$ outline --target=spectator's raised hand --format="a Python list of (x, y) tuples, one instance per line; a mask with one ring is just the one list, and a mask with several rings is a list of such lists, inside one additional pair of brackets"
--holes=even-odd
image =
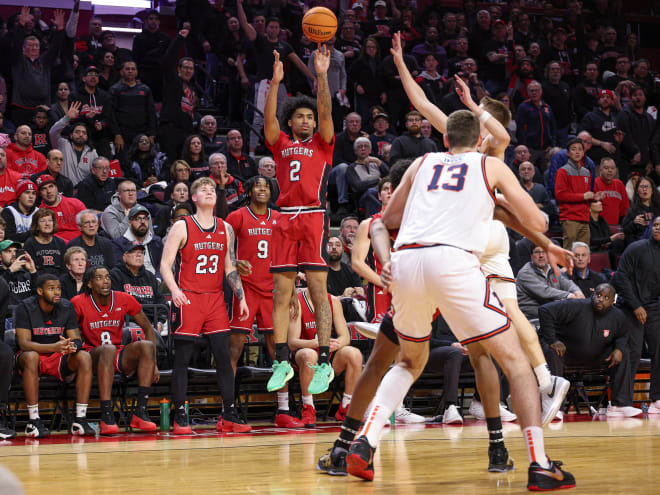
[(330, 51), (326, 45), (319, 44), (319, 47), (315, 54), (314, 59), (314, 63), (316, 74), (327, 74), (330, 64)]
[(21, 8), (21, 10), (19, 18), (19, 24), (24, 27), (25, 27), (28, 22), (32, 21), (34, 17), (30, 13), (30, 7), (25, 6)]
[(52, 20), (53, 23), (56, 27), (58, 31), (61, 31), (65, 29), (65, 23), (66, 25), (65, 16), (65, 11), (61, 9), (56, 9)]
[(80, 114), (81, 102), (77, 101), (72, 101), (74, 102), (71, 102), (67, 111), (66, 115), (69, 120), (72, 121), (78, 118)]
[[(283, 79), (284, 75), (283, 68), (283, 64), (280, 60), (280, 53), (273, 49), (273, 52), (275, 59), (273, 67), (273, 73), (272, 82), (279, 84)], [(318, 51), (317, 54), (318, 56)]]

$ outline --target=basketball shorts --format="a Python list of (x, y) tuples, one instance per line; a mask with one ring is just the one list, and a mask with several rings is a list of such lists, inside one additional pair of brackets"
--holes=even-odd
[(231, 333), (247, 334), (250, 341), (256, 341), (254, 334), (253, 324), (256, 318), (257, 328), (258, 332), (264, 334), (273, 334), (273, 328), (272, 314), (273, 308), (273, 298), (272, 294), (264, 294), (251, 289), (244, 285), (245, 298), (249, 309), (249, 314), (248, 318), (244, 320), (240, 320), (240, 300), (234, 296), (232, 306), (232, 318), (230, 323)]
[(504, 252), (499, 252), (494, 255), (487, 258), (488, 259), (481, 258), (481, 270), (489, 282), (493, 290), (500, 299), (517, 299), (517, 294), (514, 275), (508, 259), (508, 253)]
[(295, 211), (281, 211), (281, 217), (273, 228), (272, 241), (272, 255), (270, 269), (271, 273), (280, 272), (288, 272), (302, 270), (309, 270), (328, 271), (327, 244), (329, 233), (329, 224), (326, 212), (320, 209), (308, 210), (302, 209)]
[(171, 318), (174, 338), (183, 339), (194, 339), (202, 335), (210, 335), (229, 331), (229, 322), (224, 297), (224, 293), (220, 291), (212, 293), (197, 293), (184, 291), (190, 303), (179, 308), (172, 304)]
[(393, 319), (390, 311), (386, 311), (380, 323), (379, 333), (381, 333), (389, 340), (394, 344), (398, 346), (399, 344), (399, 340), (397, 334), (394, 329)]
[[(75, 377), (75, 372), (69, 369), (68, 364), (68, 356), (58, 352), (54, 352), (52, 353), (39, 355), (39, 375), (45, 375), (52, 376), (63, 382), (66, 381), (70, 381)], [(16, 363), (23, 351), (18, 351), (16, 354)], [(17, 367), (21, 376), (23, 375), (20, 367)]]
[(429, 339), (434, 314), (438, 308), (457, 339), (464, 345), (492, 337), (508, 329), (511, 323), (503, 307), (481, 271), (478, 258), (473, 254), (455, 247), (439, 245), (419, 248), (401, 249), (392, 255), (393, 292), (394, 324), (400, 339), (417, 342), (422, 342)]
[(378, 323), (382, 321), (391, 304), (391, 292), (384, 293), (382, 288), (369, 284), (368, 291), (368, 300), (369, 310), (368, 314), (373, 315), (370, 322), (373, 323)]
[[(115, 354), (114, 363), (114, 367), (115, 371), (119, 373), (126, 374), (121, 364), (122, 362), (122, 358), (125, 346), (123, 345), (118, 345), (114, 344), (117, 349)], [(90, 346), (84, 343), (83, 345), (83, 349), (88, 352), (91, 352), (95, 347)]]

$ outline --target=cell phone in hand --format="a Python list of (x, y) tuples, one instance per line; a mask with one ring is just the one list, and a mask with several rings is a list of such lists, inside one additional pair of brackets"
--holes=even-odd
[(18, 258), (23, 255), (27, 253), (26, 252), (25, 250), (21, 248), (22, 249), (17, 249), (16, 254), (16, 258)]

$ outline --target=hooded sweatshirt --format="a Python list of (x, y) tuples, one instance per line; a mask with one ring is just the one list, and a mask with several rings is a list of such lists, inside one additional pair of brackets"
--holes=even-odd
[(17, 143), (11, 143), (6, 147), (7, 161), (7, 168), (12, 171), (19, 173), (21, 176), (26, 178), (33, 174), (45, 170), (47, 166), (46, 157), (38, 151), (34, 150), (31, 143), (25, 150), (18, 147)]

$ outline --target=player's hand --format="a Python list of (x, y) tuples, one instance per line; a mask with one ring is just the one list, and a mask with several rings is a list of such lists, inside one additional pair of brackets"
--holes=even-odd
[(472, 111), (477, 107), (476, 103), (473, 100), (468, 86), (458, 75), (454, 75), (455, 83), (455, 90), (461, 101), (466, 107)]
[(243, 277), (244, 276), (248, 276), (252, 274), (252, 268), (251, 263), (247, 260), (236, 260), (236, 268), (239, 274), (239, 276)]
[(239, 307), (240, 311), (239, 320), (243, 321), (247, 319), (249, 315), (249, 309), (247, 303), (245, 299), (241, 299), (239, 303)]
[(177, 308), (180, 308), (185, 305), (190, 304), (190, 301), (181, 289), (178, 288), (173, 291), (172, 292), (172, 301)]
[(548, 261), (557, 277), (562, 276), (558, 265), (564, 266), (569, 275), (572, 275), (574, 263), (574, 256), (572, 252), (564, 249), (551, 242), (546, 248), (547, 257)]
[(271, 78), (272, 83), (276, 83), (278, 84), (283, 80), (284, 74), (283, 68), (283, 64), (280, 60), (280, 53), (273, 49), (273, 52), (275, 59), (273, 67), (273, 75), (272, 80)]
[(455, 347), (461, 350), (464, 356), (469, 354), (469, 349), (465, 346), (463, 345), (459, 342), (455, 342), (450, 345), (453, 347)]
[(60, 335), (60, 339), (55, 345), (56, 352), (58, 352), (64, 354), (69, 354), (68, 349), (72, 339), (68, 338), (63, 337), (65, 336)]
[(391, 262), (387, 261), (383, 266), (380, 276), (383, 286), (387, 291), (392, 281)]
[(645, 324), (645, 323), (647, 319), (647, 313), (644, 307), (640, 306), (634, 310), (634, 313), (636, 317), (641, 324)]
[(314, 59), (314, 63), (315, 69), (317, 76), (320, 74), (327, 74), (330, 65), (331, 53), (327, 45), (323, 45), (319, 44), (319, 47), (315, 54)]
[(341, 348), (340, 341), (339, 343), (338, 339), (331, 338), (329, 342), (329, 349), (331, 353), (336, 351)]
[(154, 370), (152, 379), (152, 383), (158, 383), (160, 378), (160, 374), (157, 365), (154, 365)]
[(610, 355), (605, 359), (605, 361), (610, 363), (607, 368), (610, 368), (619, 364), (622, 360), (623, 356), (622, 351), (618, 349), (614, 349)]
[(564, 343), (560, 341), (557, 341), (550, 345), (550, 346), (560, 357), (564, 356), (566, 351), (566, 347)]
[(405, 65), (403, 54), (403, 51), (401, 43), (401, 36), (400, 32), (396, 32), (392, 38), (392, 47), (390, 51), (393, 57), (394, 62), (396, 66), (403, 64)]

